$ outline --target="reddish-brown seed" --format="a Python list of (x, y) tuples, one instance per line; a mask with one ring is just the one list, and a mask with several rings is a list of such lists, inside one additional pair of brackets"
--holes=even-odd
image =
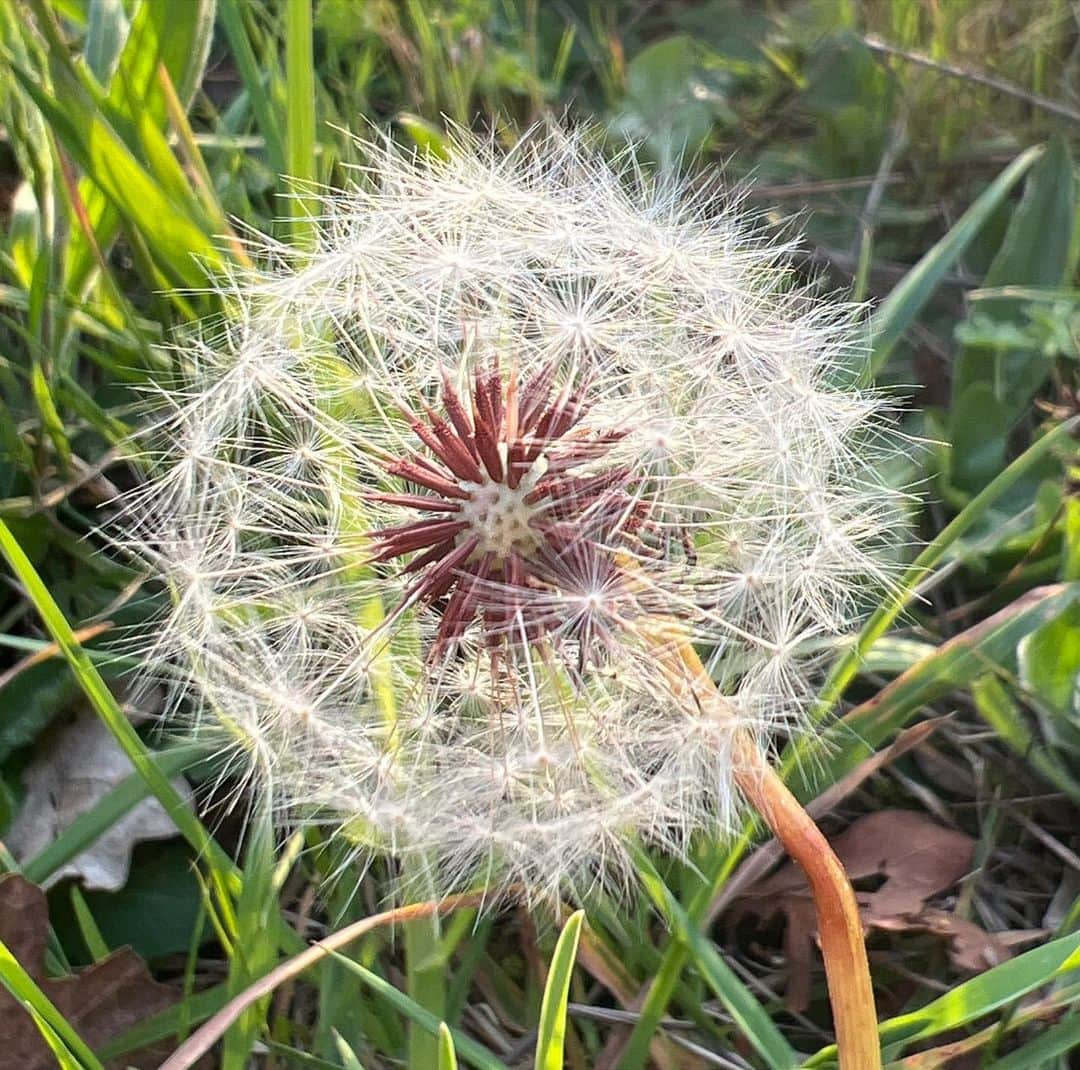
[[(418, 602), (436, 606), (439, 614), (433, 656), (447, 655), (476, 619), (489, 643), (529, 641), (565, 629), (546, 594), (580, 596), (583, 585), (599, 579), (609, 586), (617, 581), (618, 568), (611, 551), (623, 532), (641, 523), (643, 506), (628, 493), (635, 477), (625, 465), (583, 475), (572, 470), (601, 459), (626, 432), (593, 432), (581, 423), (589, 410), (582, 391), (569, 382), (556, 389), (557, 366), (551, 362), (522, 382), (515, 371), (505, 375), (496, 364), (474, 368), (468, 398), (463, 397), (443, 371), (441, 399), (444, 416), (425, 405), (421, 416), (404, 409), (414, 433), (431, 454), (410, 453), (385, 465), (387, 472), (430, 492), (372, 493), (367, 500), (416, 512), (416, 518), (370, 532), (374, 542), (373, 563), (412, 556), (402, 567), (402, 573), (417, 576), (404, 595), (400, 609)], [(587, 648), (608, 631), (587, 618), (574, 638)], [(542, 455), (546, 463), (534, 486), (520, 499), (506, 493), (518, 489)], [(521, 511), (508, 526), (505, 513), (492, 518), (493, 502), (500, 508)]]

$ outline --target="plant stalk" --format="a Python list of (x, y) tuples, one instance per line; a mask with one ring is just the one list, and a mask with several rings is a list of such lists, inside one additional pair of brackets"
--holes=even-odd
[(775, 834), (792, 859), (801, 866), (809, 883), (816, 910), (820, 945), (824, 961), (841, 1070), (880, 1070), (882, 1065), (875, 1004), (862, 927), (853, 888), (842, 865), (823, 834), (768, 761), (747, 731), (738, 722), (736, 713), (718, 692), (693, 646), (682, 630), (670, 622), (655, 622), (641, 629), (671, 687), (697, 715), (704, 714), (731, 725), (733, 773), (741, 790)]
[[(409, 997), (440, 1021), (446, 1019), (446, 989), (445, 962), (442, 952), (440, 914), (434, 912), (403, 924), (407, 988)], [(410, 1070), (430, 1070), (438, 1064), (438, 1037), (430, 1033), (414, 1020), (408, 1026), (407, 1065)], [(437, 900), (434, 888), (430, 888), (433, 902)]]

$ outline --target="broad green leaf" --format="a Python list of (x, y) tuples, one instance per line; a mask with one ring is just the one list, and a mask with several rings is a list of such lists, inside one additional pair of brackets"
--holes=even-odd
[(15, 749), (33, 742), (51, 721), (68, 707), (78, 692), (78, 685), (69, 673), (57, 670), (55, 665), (41, 663), (23, 670), (0, 690), (0, 763)]
[[(792, 80), (805, 79), (806, 88), (800, 95), (800, 103), (813, 117), (816, 137), (809, 150), (815, 170), (823, 174), (861, 173), (875, 169), (884, 151), (890, 125), (896, 110), (891, 99), (895, 94), (895, 86), (871, 51), (855, 32), (843, 30), (814, 43), (802, 71)], [(849, 221), (838, 219), (829, 224), (817, 223), (815, 229), (826, 227), (836, 240), (854, 238), (855, 218)]]
[(957, 263), (974, 237), (1000, 206), (1010, 191), (1043, 153), (1043, 148), (1036, 146), (1020, 154), (978, 197), (950, 229), (918, 262), (893, 289), (871, 318), (870, 331), (873, 349), (868, 371), (872, 377), (881, 371), (896, 345), (911, 326), (944, 277)]
[[(1075, 261), (1073, 238), (1076, 214), (1076, 180), (1067, 142), (1060, 136), (1055, 136), (1028, 175), (1022, 197), (1012, 215), (1002, 244), (987, 272), (983, 285), (987, 288), (1008, 286), (1057, 288), (1066, 284)], [(996, 378), (985, 351), (965, 349), (957, 357), (953, 379), (953, 397), (959, 400), (974, 383), (991, 382), (1014, 419), (1027, 405), (1032, 392), (1046, 374), (1039, 365), (1040, 354), (1010, 354)], [(980, 315), (1007, 321), (1016, 316), (1019, 304), (1002, 297), (979, 302)]]
[(693, 157), (708, 137), (716, 120), (733, 116), (726, 102), (722, 73), (708, 70), (702, 44), (687, 35), (676, 35), (650, 45), (637, 54), (627, 67), (627, 95), (613, 123), (616, 130), (630, 140), (642, 140), (663, 168), (675, 168), (683, 157)]
[(86, 928), (87, 917), (79, 917), (79, 908), (61, 896), (51, 898), (51, 922), (65, 944), (77, 948), (88, 936), (111, 948), (129, 945), (144, 959), (152, 960), (186, 951), (190, 944), (193, 931), (200, 922), (201, 888), (195, 876), (191, 850), (179, 840), (144, 845), (134, 854), (131, 870), (124, 887), (114, 892), (87, 889), (82, 896), (98, 934)]
[(986, 486), (1002, 468), (1011, 418), (1005, 405), (998, 397), (992, 383), (976, 382), (957, 398), (950, 413), (951, 447), (949, 454), (948, 473), (949, 483), (966, 492), (976, 492)]
[(1058, 616), (1024, 639), (1019, 649), (1020, 677), (1023, 686), (1055, 710), (1075, 719), (1078, 711), (1077, 689), (1080, 684), (1080, 605), (1074, 603)]
[(584, 911), (578, 910), (568, 919), (560, 935), (550, 964), (541, 1006), (535, 1060), (535, 1070), (561, 1070), (564, 1066), (564, 1051), (569, 990), (581, 929), (585, 916)]
[[(970, 345), (963, 346), (954, 365), (949, 429), (954, 448), (953, 483), (968, 493), (977, 493), (1002, 465), (1004, 440), (1010, 427), (1026, 409), (1032, 397), (1050, 371), (1050, 363), (1040, 347), (1013, 347), (1007, 343), (992, 348)], [(1001, 247), (986, 273), (985, 286), (1060, 287), (1068, 282), (1075, 264), (1076, 180), (1071, 156), (1064, 138), (1056, 136), (1030, 172), (1020, 202), (1013, 213)], [(998, 298), (980, 302), (979, 317), (1022, 324), (1022, 306), (1018, 302)], [(965, 471), (962, 460), (966, 452), (978, 460)], [(981, 408), (986, 414), (983, 423), (974, 417)], [(997, 401), (992, 409), (990, 395)]]
[(1080, 804), (1080, 783), (1067, 763), (1053, 750), (1037, 742), (1019, 705), (998, 677), (989, 674), (972, 682), (971, 691), (979, 715), (996, 731), (1001, 740), (1049, 781)]

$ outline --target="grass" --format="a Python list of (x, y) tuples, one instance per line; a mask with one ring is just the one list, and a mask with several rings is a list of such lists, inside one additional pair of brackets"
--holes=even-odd
[[(563, 109), (607, 123), (613, 144), (630, 132), (661, 162), (688, 144), (737, 179), (754, 176), (753, 206), (804, 215), (806, 267), (871, 299), (872, 372), (928, 446), (892, 475), (926, 488), (916, 521), (923, 543), (895, 592), (836, 659), (819, 695), (820, 738), (792, 743), (781, 767), (800, 798), (814, 800), (916, 721), (939, 719), (933, 739), (839, 799), (827, 824), (833, 830), (874, 809), (919, 809), (974, 836), (980, 864), (946, 905), (987, 930), (1044, 929), (1032, 948), (971, 977), (951, 969), (941, 941), (913, 933), (875, 934), (871, 947), (886, 1056), (902, 1066), (933, 1067), (960, 1053), (982, 1066), (1063, 1069), (1077, 1041), (1076, 769), (1080, 716), (1068, 686), (1079, 672), (1080, 529), (1075, 438), (1080, 351), (1074, 100), (1076, 21), (1064, 0), (1017, 6), (998, 0), (823, 0), (819, 3), (543, 4), (533, 1), (192, 0), (188, 3), (16, 0), (0, 9), (0, 545), (9, 570), (0, 594), (0, 656), (21, 670), (0, 686), (0, 837), (22, 802), (22, 769), (81, 691), (135, 768), (22, 872), (42, 882), (150, 795), (177, 817), (193, 882), (154, 869), (152, 848), (136, 849), (133, 872), (182, 897), (199, 924), (153, 952), (155, 974), (177, 987), (177, 1005), (92, 1051), (6, 951), (0, 951), (0, 978), (32, 1014), (59, 1065), (90, 1068), (157, 1040), (170, 1050), (235, 996), (302, 951), (309, 938), (371, 915), (385, 885), (380, 862), (366, 870), (312, 832), (281, 845), (269, 825), (186, 808), (169, 781), (180, 771), (208, 786), (217, 774), (204, 753), (133, 728), (121, 708), (124, 667), (88, 624), (138, 625), (158, 598), (94, 534), (137, 475), (125, 448), (143, 386), (168, 376), (174, 332), (220, 310), (200, 286), (204, 270), (244, 266), (243, 226), (256, 226), (303, 247), (310, 227), (307, 183), (340, 180), (357, 152), (345, 129), (386, 122), (402, 140), (438, 152), (444, 116), (507, 130)], [(480, 920), (470, 908), (430, 925), (380, 926), (254, 1001), (226, 1029), (216, 1066), (475, 1067), (601, 1068), (828, 1065), (833, 1055), (820, 973), (805, 1012), (784, 1007), (779, 931), (710, 923), (711, 907), (760, 837), (751, 825), (731, 843), (703, 843), (694, 869), (642, 854), (642, 891), (618, 904), (598, 901), (562, 925), (512, 912)], [(145, 949), (162, 921), (155, 895), (119, 911), (112, 896), (51, 890), (56, 945), (75, 963), (122, 943)], [(24, 667), (41, 650), (55, 660)]]

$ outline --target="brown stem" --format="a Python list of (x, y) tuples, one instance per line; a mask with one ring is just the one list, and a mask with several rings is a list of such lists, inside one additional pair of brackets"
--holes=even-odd
[(735, 777), (743, 793), (763, 817), (791, 857), (802, 867), (808, 880), (816, 908), (820, 946), (824, 960), (841, 1070), (877, 1070), (882, 1066), (873, 993), (861, 923), (854, 892), (843, 866), (823, 834), (751, 739), (741, 732), (735, 735)]
[(482, 904), (487, 893), (477, 892), (403, 906), (361, 919), (324, 938), (282, 963), (238, 994), (199, 1028), (171, 1055), (159, 1066), (157, 1070), (188, 1070), (224, 1033), (246, 1009), (271, 992), (282, 983), (295, 977), (326, 956), (371, 931), (380, 927), (410, 922)]
[(874, 997), (856, 898), (845, 870), (823, 834), (773, 768), (737, 718), (737, 712), (719, 695), (691, 643), (678, 627), (665, 621), (642, 627), (642, 633), (655, 654), (669, 684), (695, 711), (731, 724), (734, 775), (738, 785), (807, 876), (816, 908), (820, 944), (825, 966), (841, 1070), (880, 1070), (882, 1065)]

